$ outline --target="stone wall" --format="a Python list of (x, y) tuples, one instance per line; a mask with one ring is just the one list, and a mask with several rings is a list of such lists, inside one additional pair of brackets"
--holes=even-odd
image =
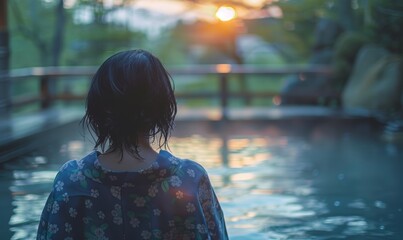
[(342, 93), (342, 103), (345, 108), (361, 108), (379, 111), (395, 111), (403, 108), (403, 92), (402, 59), (396, 55), (392, 54), (387, 50), (379, 46), (373, 45), (366, 45), (360, 49), (351, 74)]

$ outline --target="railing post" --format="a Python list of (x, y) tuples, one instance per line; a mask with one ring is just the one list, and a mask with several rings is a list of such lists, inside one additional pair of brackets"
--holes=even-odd
[(47, 109), (50, 105), (51, 101), (49, 81), (49, 77), (47, 76), (42, 76), (40, 80), (40, 85), (41, 109)]
[(8, 28), (7, 19), (7, 0), (0, 0), (0, 76), (1, 74), (0, 81), (0, 114), (3, 116), (7, 115), (10, 111), (11, 101), (11, 84), (10, 79), (8, 75), (9, 69), (9, 59), (10, 53)]
[(228, 74), (224, 73), (223, 73), (221, 74), (220, 75), (220, 96), (221, 102), (220, 100), (221, 106), (221, 111), (222, 115), (221, 116), (221, 120), (228, 120)]

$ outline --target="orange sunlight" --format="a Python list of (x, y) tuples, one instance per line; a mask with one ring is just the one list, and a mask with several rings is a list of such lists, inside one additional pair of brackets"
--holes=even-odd
[(220, 7), (219, 7), (216, 13), (216, 17), (220, 20), (225, 22), (233, 19), (236, 17), (236, 12), (234, 8), (229, 6), (222, 6)]

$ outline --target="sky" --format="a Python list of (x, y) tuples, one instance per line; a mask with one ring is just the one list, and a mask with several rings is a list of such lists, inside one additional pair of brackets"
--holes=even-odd
[[(180, 20), (186, 22), (192, 22), (201, 19), (207, 21), (217, 21), (215, 14), (217, 10), (221, 5), (215, 4), (209, 1), (189, 1), (167, 0), (135, 0), (128, 7), (122, 8), (111, 13), (107, 16), (107, 21), (111, 21), (126, 25), (131, 29), (143, 31), (151, 37), (157, 37), (162, 30), (173, 26)], [(269, 0), (240, 0), (232, 2), (239, 2), (239, 4), (232, 6), (236, 9), (238, 17), (247, 18), (255, 18), (271, 16), (276, 17), (282, 17), (281, 9), (275, 7), (271, 7), (264, 9), (260, 9), (263, 4), (271, 1)], [(91, 9), (87, 8), (82, 8), (77, 10), (74, 17), (76, 23), (87, 23), (91, 22), (93, 18)], [(116, 0), (104, 0), (105, 7), (111, 7), (120, 2)], [(66, 7), (74, 6), (75, 0), (65, 0)]]

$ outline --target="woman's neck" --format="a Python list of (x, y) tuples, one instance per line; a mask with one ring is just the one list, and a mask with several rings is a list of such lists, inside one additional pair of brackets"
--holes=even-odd
[(121, 149), (124, 151), (117, 150), (110, 152), (105, 153), (98, 156), (98, 160), (102, 167), (109, 170), (114, 171), (136, 171), (147, 168), (152, 165), (152, 163), (158, 158), (158, 153), (152, 148), (148, 142), (146, 143), (139, 143), (137, 150), (138, 150), (138, 157), (125, 148)]

